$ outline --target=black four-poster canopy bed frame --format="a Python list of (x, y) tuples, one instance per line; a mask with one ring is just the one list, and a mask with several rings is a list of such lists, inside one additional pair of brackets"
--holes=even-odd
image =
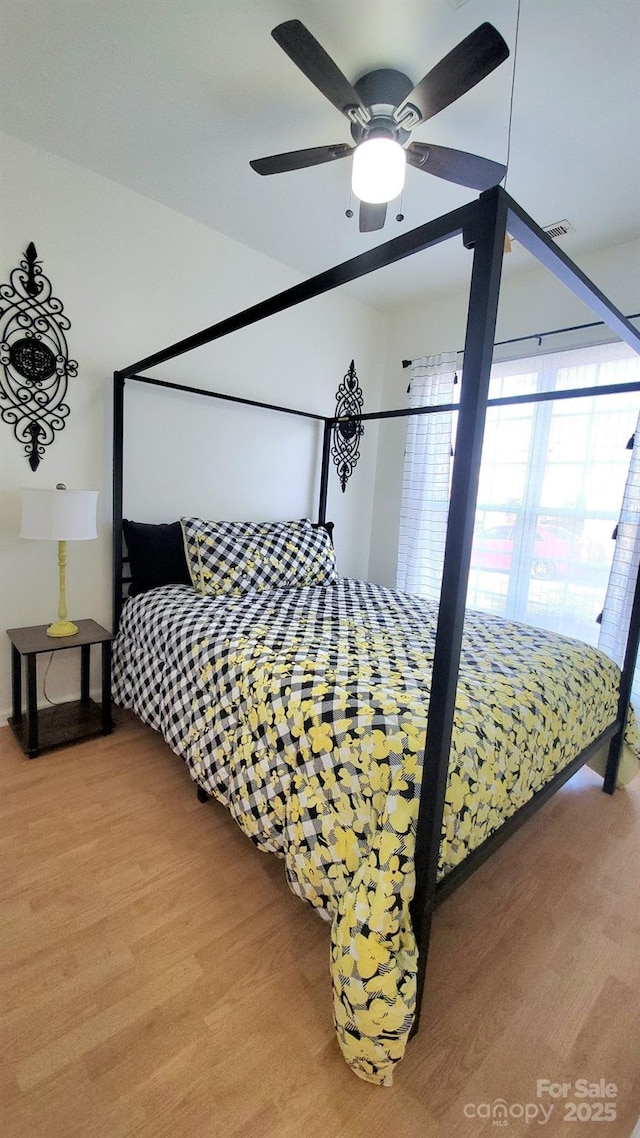
[(637, 579), (620, 682), (617, 716), (591, 745), (551, 779), (460, 864), (438, 882), (438, 863), (483, 439), (487, 407), (640, 391), (640, 382), (548, 392), (492, 399), (488, 397), (506, 231), (593, 311), (614, 334), (640, 353), (640, 333), (501, 187), (495, 187), (472, 202), (358, 256), (124, 368), (114, 373), (113, 567), (114, 571), (114, 620), (117, 629), (123, 602), (126, 558), (122, 534), (125, 383), (130, 380), (322, 421), (324, 433), (317, 521), (325, 522), (332, 433), (343, 419), (159, 380), (142, 372), (453, 237), (460, 235), (473, 256), (459, 404), (422, 408), (407, 408), (361, 414), (360, 421), (458, 410), (458, 423), (424, 753), (415, 847), (416, 887), (410, 910), (418, 952), (417, 1008), (412, 1033), (417, 1030), (424, 984), (433, 910), (589, 759), (606, 744), (609, 748), (603, 788), (610, 795), (615, 788), (640, 634), (640, 572)]

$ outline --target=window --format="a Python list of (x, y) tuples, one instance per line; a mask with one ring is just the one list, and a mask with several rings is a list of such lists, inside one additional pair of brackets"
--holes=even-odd
[[(634, 392), (489, 408), (485, 432), (467, 604), (597, 644), (599, 629), (596, 621), (603, 604), (613, 553), (613, 532), (618, 519), (629, 465), (627, 442), (634, 433), (640, 404)], [(496, 365), (492, 370), (490, 397), (625, 383), (640, 378), (640, 359), (622, 344), (610, 344)]]
[[(485, 432), (467, 601), (468, 605), (598, 644), (598, 616), (602, 610), (614, 551), (613, 532), (618, 521), (629, 465), (628, 441), (635, 433), (640, 401), (637, 391), (488, 408)], [(627, 346), (617, 342), (493, 365), (489, 398), (622, 384), (640, 380), (640, 358)], [(411, 425), (408, 429), (399, 554), (398, 587), (433, 597), (438, 595), (437, 575), (441, 572), (442, 535), (436, 535), (428, 510), (425, 519), (415, 504), (433, 498), (434, 462), (416, 459)], [(436, 578), (428, 582), (424, 565), (436, 565)], [(444, 414), (426, 418), (444, 421)]]

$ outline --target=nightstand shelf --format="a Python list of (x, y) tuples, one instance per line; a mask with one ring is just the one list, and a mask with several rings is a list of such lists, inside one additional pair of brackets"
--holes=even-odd
[[(78, 634), (62, 638), (47, 637), (46, 625), (6, 630), (12, 645), (12, 671), (13, 715), (9, 722), (20, 745), (30, 758), (36, 757), (42, 750), (68, 744), (99, 734), (109, 734), (112, 729), (111, 706), (111, 648), (112, 634), (92, 620), (78, 621)], [(81, 699), (40, 709), (37, 705), (37, 656), (44, 653), (61, 651), (80, 647), (81, 657), (80, 681)], [(96, 704), (90, 697), (90, 653), (93, 645), (102, 645), (102, 704)], [(22, 704), (22, 657), (26, 658), (27, 685), (27, 707), (25, 715)]]

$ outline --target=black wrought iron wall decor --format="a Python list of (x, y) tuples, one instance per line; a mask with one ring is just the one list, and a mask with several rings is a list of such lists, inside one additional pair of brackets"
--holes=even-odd
[(63, 313), (63, 303), (52, 295), (52, 285), (41, 269), (35, 246), (31, 241), (19, 266), (11, 271), (9, 283), (0, 287), (0, 416), (4, 422), (13, 426), (15, 438), (23, 444), (32, 470), (36, 470), (44, 454), (44, 448), (53, 441), (55, 431), (62, 430), (71, 409), (65, 401), (69, 377), (77, 376), (77, 361), (69, 359), (65, 332), (70, 328), (70, 321)]
[(343, 493), (347, 482), (354, 470), (360, 456), (359, 452), (360, 442), (364, 429), (360, 417), (363, 407), (363, 395), (355, 369), (353, 359), (336, 394), (336, 403), (335, 418), (340, 421), (334, 425), (334, 439), (331, 454), (337, 469)]

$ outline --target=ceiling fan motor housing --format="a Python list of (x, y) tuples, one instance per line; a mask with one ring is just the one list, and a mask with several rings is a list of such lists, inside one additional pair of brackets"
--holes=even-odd
[(351, 134), (356, 145), (371, 137), (390, 137), (404, 146), (410, 136), (409, 132), (398, 125), (394, 118), (394, 112), (404, 101), (413, 88), (413, 82), (403, 73), (393, 69), (377, 69), (362, 76), (354, 85), (355, 90), (371, 113), (371, 119), (365, 126), (357, 121), (351, 123)]

